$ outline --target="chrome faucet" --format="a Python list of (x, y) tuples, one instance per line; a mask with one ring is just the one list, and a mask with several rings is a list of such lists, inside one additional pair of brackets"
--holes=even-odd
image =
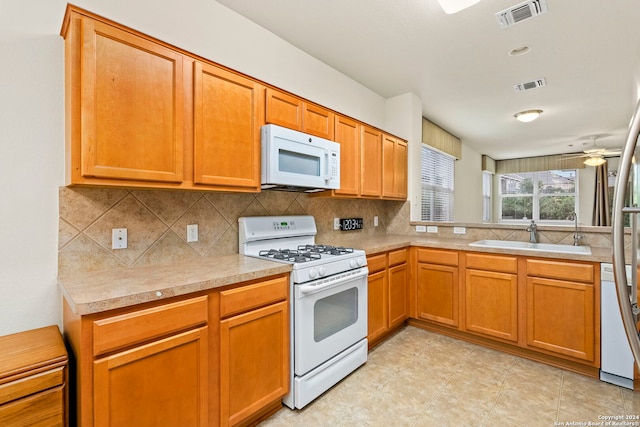
[(531, 220), (531, 224), (526, 228), (526, 231), (530, 232), (530, 243), (537, 243), (537, 225), (534, 220)]
[(575, 221), (575, 229), (573, 237), (573, 245), (575, 246), (579, 246), (580, 242), (584, 237), (583, 235), (578, 233), (578, 225), (577, 214), (578, 213), (574, 212), (569, 215), (568, 220), (571, 220)]

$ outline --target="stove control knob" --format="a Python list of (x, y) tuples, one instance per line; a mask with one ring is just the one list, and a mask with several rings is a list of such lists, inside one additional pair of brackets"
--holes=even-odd
[(323, 266), (319, 266), (318, 271), (319, 269), (318, 273), (320, 277), (321, 275), (321, 277), (325, 275), (326, 273), (326, 268)]
[(358, 261), (357, 263), (356, 259), (351, 259), (349, 263), (350, 266), (353, 270), (353, 268), (357, 268), (358, 266)]
[(308, 272), (310, 278), (315, 278), (317, 274), (316, 270), (314, 269), (316, 268), (311, 268)]
[(358, 266), (361, 267), (365, 264), (365, 262), (364, 258), (358, 258), (357, 261)]

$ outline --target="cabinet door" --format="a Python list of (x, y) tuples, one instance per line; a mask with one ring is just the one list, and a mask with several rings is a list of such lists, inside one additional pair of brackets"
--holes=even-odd
[(302, 131), (325, 139), (332, 140), (334, 139), (334, 113), (328, 109), (311, 103), (303, 102), (303, 110)]
[(195, 61), (194, 69), (194, 183), (213, 185), (236, 191), (258, 191), (260, 187), (260, 144), (261, 108), (263, 96), (263, 87), (254, 81), (211, 65)]
[(353, 196), (360, 196), (360, 179), (361, 175), (360, 166), (360, 129), (361, 125), (355, 121), (342, 116), (336, 116), (335, 121), (335, 141), (340, 144), (340, 189), (334, 191), (336, 195)]
[(381, 132), (366, 126), (361, 126), (361, 138), (360, 142), (361, 146), (361, 195), (365, 196), (378, 197), (382, 196), (382, 136)]
[(518, 322), (517, 275), (487, 271), (473, 270), (467, 270), (465, 277), (465, 329), (471, 331), (516, 342), (518, 341)]
[(289, 380), (289, 325), (288, 302), (281, 302), (223, 320), (220, 324), (220, 372), (221, 426), (235, 425), (247, 419), (271, 403), (276, 402), (288, 392)]
[(98, 427), (103, 426), (156, 426), (160, 425), (203, 426), (208, 425), (208, 376), (207, 327), (202, 327), (96, 360), (94, 364), (94, 425)]
[(388, 268), (388, 273), (389, 291), (388, 295), (389, 317), (389, 327), (390, 329), (400, 325), (408, 318), (409, 312), (408, 279), (408, 268), (407, 264), (403, 264)]
[(299, 131), (302, 131), (302, 100), (296, 97), (271, 88), (267, 88), (266, 93), (266, 123), (274, 124)]
[(408, 143), (397, 139), (394, 156), (395, 171), (394, 182), (394, 189), (395, 197), (399, 199), (406, 200), (408, 195)]
[(387, 331), (388, 319), (388, 303), (387, 294), (388, 290), (387, 283), (387, 273), (386, 269), (376, 273), (370, 274), (368, 278), (368, 339), (370, 343), (375, 341)]
[(593, 285), (580, 283), (531, 277), (527, 277), (527, 345), (533, 347), (550, 351), (562, 356), (567, 356), (593, 362), (596, 355), (596, 325), (595, 312), (596, 308), (594, 304), (595, 292)]
[(383, 151), (382, 155), (383, 161), (383, 180), (382, 185), (384, 198), (399, 199), (406, 199), (407, 195), (407, 162), (408, 148), (407, 143), (389, 135), (383, 134)]
[(94, 177), (179, 183), (183, 180), (184, 109), (183, 82), (183, 56), (173, 50), (100, 22), (82, 18), (81, 91), (80, 129), (81, 135), (81, 174), (85, 177)]
[(430, 264), (422, 263), (418, 263), (417, 270), (417, 305), (418, 317), (424, 319), (434, 321), (445, 325), (458, 327), (459, 322), (459, 302), (458, 269), (457, 267)]

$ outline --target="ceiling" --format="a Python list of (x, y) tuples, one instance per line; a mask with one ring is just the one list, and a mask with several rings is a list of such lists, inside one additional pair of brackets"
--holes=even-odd
[[(640, 0), (547, 0), (548, 12), (501, 30), (494, 13), (519, 4), (520, 0), (483, 0), (467, 9), (452, 15), (445, 14), (435, 0), (217, 0), (221, 3), (386, 98), (412, 92), (422, 100), (423, 115), (460, 138), (473, 150), (500, 159), (581, 151), (593, 147), (591, 136), (598, 135), (597, 147), (618, 148), (624, 144), (628, 125), (639, 95), (640, 81)], [(518, 123), (513, 117), (517, 111), (539, 109), (544, 111), (538, 120), (530, 123)], [(540, 78), (546, 78), (546, 86), (517, 93), (512, 86)], [(509, 52), (525, 46), (530, 49), (526, 55), (510, 56)]]

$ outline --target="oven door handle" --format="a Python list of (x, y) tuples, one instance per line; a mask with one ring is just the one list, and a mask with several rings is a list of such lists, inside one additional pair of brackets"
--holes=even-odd
[(368, 267), (362, 267), (358, 271), (354, 272), (345, 273), (325, 279), (318, 280), (315, 282), (306, 284), (298, 285), (298, 292), (302, 295), (306, 296), (314, 294), (343, 285), (346, 283), (354, 281), (364, 277), (365, 279), (368, 275)]

